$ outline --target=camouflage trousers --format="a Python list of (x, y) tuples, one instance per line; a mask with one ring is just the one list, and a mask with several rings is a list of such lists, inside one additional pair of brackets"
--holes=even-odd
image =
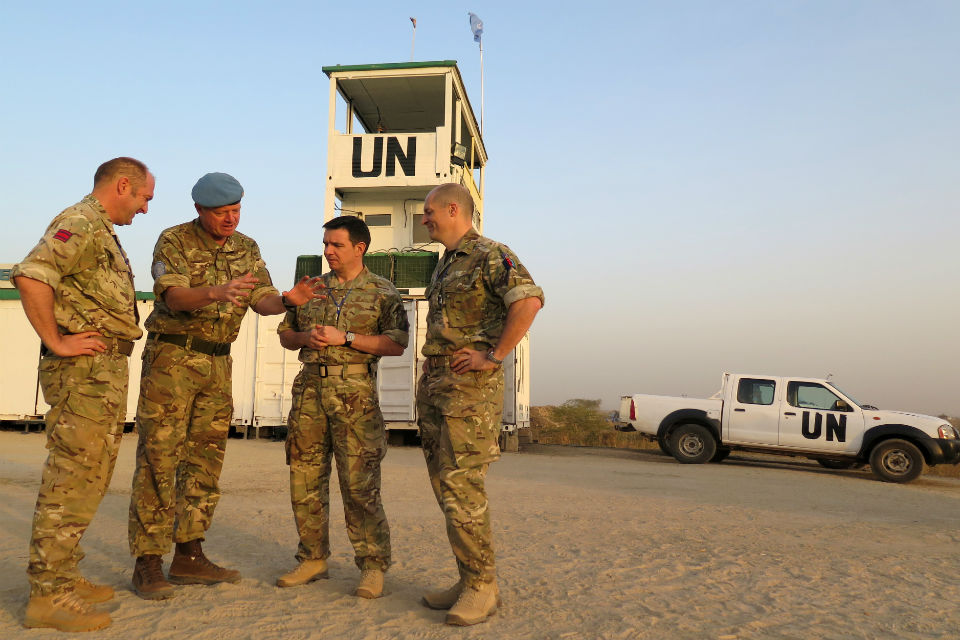
[(48, 595), (69, 589), (80, 576), (77, 565), (84, 555), (79, 543), (110, 483), (122, 435), (127, 401), (128, 357), (117, 354), (101, 354), (94, 356), (79, 356), (70, 358), (44, 357), (39, 366), (39, 376), (44, 398), (51, 408), (45, 416), (48, 456), (44, 466), (33, 521), (27, 572), (31, 587), (31, 596)]
[(367, 375), (330, 376), (323, 378), (305, 369), (295, 379), (286, 445), (287, 461), (290, 466), (290, 491), (292, 507), (300, 541), (296, 556), (299, 561), (329, 558), (329, 489), (331, 470), (331, 458), (335, 459), (348, 537), (354, 549), (356, 565), (361, 569), (378, 568), (385, 571), (391, 562), (390, 532), (381, 498), (381, 462), (386, 452), (385, 427), (377, 398), (375, 377)]
[(231, 375), (233, 359), (229, 356), (212, 356), (191, 351), (174, 344), (155, 342), (147, 345), (144, 351), (137, 416), (138, 442), (128, 524), (128, 539), (132, 555), (163, 555), (169, 551), (173, 542), (181, 543), (203, 538), (210, 525), (221, 494), (218, 483), (224, 459), (226, 443), (233, 412)]
[(499, 369), (457, 375), (446, 366), (430, 365), (420, 379), (417, 391), (417, 407), (422, 445), (432, 489), (445, 518), (447, 535), (456, 559), (461, 580), (469, 587), (494, 582), (496, 575), (490, 515), (484, 484), (489, 464), (499, 459), (500, 452), (498, 443), (503, 405), (503, 372)]

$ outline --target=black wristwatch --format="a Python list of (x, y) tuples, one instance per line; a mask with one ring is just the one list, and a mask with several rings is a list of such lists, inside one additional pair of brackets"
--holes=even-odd
[(352, 347), (352, 343), (357, 336), (352, 332), (348, 331), (345, 334), (345, 340), (344, 347)]
[(298, 305), (293, 304), (288, 301), (286, 295), (281, 295), (281, 301), (283, 306), (287, 311), (294, 312), (296, 311)]

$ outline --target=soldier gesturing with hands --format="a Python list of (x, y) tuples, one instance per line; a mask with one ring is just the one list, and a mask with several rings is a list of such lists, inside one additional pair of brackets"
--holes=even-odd
[[(235, 340), (248, 307), (261, 315), (275, 315), (310, 301), (318, 292), (319, 280), (305, 277), (283, 295), (274, 287), (255, 240), (237, 232), (243, 189), (236, 179), (225, 173), (211, 173), (201, 177), (192, 190), (197, 219), (165, 230), (155, 246), (152, 272), (157, 303), (145, 326), (149, 332), (144, 352), (137, 422), (139, 437), (129, 516), (128, 538), (132, 555), (136, 557), (133, 579), (136, 594), (149, 600), (173, 596), (173, 584), (211, 584), (240, 581), (240, 573), (209, 562), (201, 547), (220, 496), (218, 483), (233, 411), (231, 343)], [(176, 543), (168, 581), (162, 571), (162, 557)]]

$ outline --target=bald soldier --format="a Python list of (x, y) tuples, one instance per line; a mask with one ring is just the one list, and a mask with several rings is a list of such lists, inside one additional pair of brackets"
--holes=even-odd
[(489, 464), (499, 459), (498, 437), (500, 432), (504, 389), (502, 362), (524, 336), (544, 301), (543, 293), (509, 247), (480, 236), (472, 227), (474, 203), (467, 189), (451, 182), (434, 188), (425, 199), (423, 221), (432, 240), (442, 243), (446, 250), (436, 268), (426, 293), (429, 303), (426, 340), (422, 351), (427, 360), (417, 390), (418, 421), (430, 482), (445, 517), (447, 535), (457, 562), (460, 579), (453, 587), (424, 595), (423, 604), (434, 609), (449, 609), (445, 622), (462, 626), (480, 623), (496, 612), (499, 602), (489, 510), (484, 483)]
[(124, 156), (105, 162), (95, 171), (93, 192), (55, 217), (37, 246), (10, 273), (20, 293), (25, 313), (42, 341), (39, 379), (45, 401), (51, 406), (45, 417), (48, 455), (44, 465), (32, 527), (27, 571), (31, 594), (24, 620), (25, 627), (48, 627), (64, 631), (91, 631), (111, 625), (111, 616), (90, 606), (114, 598), (111, 586), (92, 584), (82, 576), (77, 567), (84, 554), (78, 545), (109, 485), (122, 436), (127, 403), (128, 361), (135, 340), (142, 335), (137, 314), (132, 271), (115, 231), (115, 225), (130, 225), (137, 213), (146, 213), (154, 192), (155, 179), (142, 162)]
[[(235, 340), (248, 307), (261, 315), (276, 315), (313, 299), (318, 280), (305, 278), (283, 296), (274, 288), (257, 244), (250, 238), (237, 232), (244, 189), (234, 177), (224, 173), (209, 173), (200, 178), (191, 192), (198, 218), (162, 232), (155, 248), (152, 268), (156, 304), (145, 324), (149, 333), (144, 351), (137, 421), (139, 435), (129, 515), (128, 537), (131, 553), (136, 559), (132, 583), (138, 596), (147, 599), (163, 599), (174, 595), (173, 584), (211, 584), (240, 581), (240, 573), (214, 564), (205, 555), (201, 547), (220, 496), (218, 483), (233, 411), (231, 343)], [(166, 580), (162, 571), (162, 557), (175, 542), (175, 553)]]

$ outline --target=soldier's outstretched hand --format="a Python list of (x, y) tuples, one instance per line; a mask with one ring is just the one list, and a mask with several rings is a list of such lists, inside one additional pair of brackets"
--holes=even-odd
[(249, 295), (259, 281), (252, 273), (248, 273), (221, 285), (211, 287), (214, 299), (218, 301), (225, 301), (234, 304), (239, 304), (241, 299)]
[(321, 278), (317, 277), (303, 276), (290, 291), (283, 292), (283, 296), (291, 303), (297, 306), (305, 304), (311, 300), (317, 298), (327, 298), (323, 291), (326, 287), (321, 282)]

